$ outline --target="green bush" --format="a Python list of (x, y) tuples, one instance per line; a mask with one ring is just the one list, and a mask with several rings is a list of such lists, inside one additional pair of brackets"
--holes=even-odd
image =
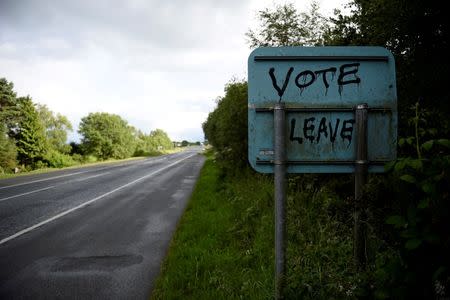
[(6, 135), (6, 130), (0, 127), (0, 174), (8, 173), (12, 172), (12, 171), (17, 164), (17, 159), (16, 161), (17, 154), (17, 150), (14, 141)]
[(158, 156), (163, 154), (163, 152), (155, 150), (145, 151), (141, 149), (137, 149), (139, 150), (136, 150), (133, 156), (136, 157), (153, 156)]
[(39, 160), (30, 165), (24, 165), (23, 171), (24, 170), (28, 172), (29, 171), (41, 169), (48, 168), (48, 164), (45, 162), (41, 160)]
[(241, 168), (248, 165), (247, 158), (248, 145), (247, 130), (247, 118), (247, 99), (248, 95), (247, 86), (247, 82), (243, 81), (231, 81), (225, 87), (225, 96), (219, 99), (215, 110), (209, 114), (207, 119), (203, 124), (203, 129), (208, 142), (213, 145), (217, 152), (218, 162), (231, 171), (235, 168)]
[(415, 114), (410, 123), (415, 130), (413, 136), (399, 138), (400, 151), (405, 155), (387, 166), (390, 175), (382, 187), (385, 192), (386, 198), (390, 203), (384, 228), (385, 237), (391, 248), (395, 249), (394, 255), (387, 257), (382, 261), (377, 260), (377, 270), (380, 275), (373, 278), (377, 286), (376, 295), (387, 295), (394, 296), (399, 299), (407, 299), (417, 297), (425, 299), (449, 296), (450, 282), (450, 225), (448, 221), (450, 217), (450, 201), (449, 196), (450, 178), (449, 174), (450, 166), (450, 140), (438, 137), (443, 131), (430, 125), (435, 121), (433, 115), (429, 115), (426, 111), (419, 111), (418, 104), (414, 108)]
[(81, 119), (78, 132), (82, 135), (82, 142), (81, 142), (84, 153), (94, 155), (104, 160), (111, 158), (120, 159), (126, 158), (131, 156), (135, 150), (136, 146), (135, 130), (130, 125), (129, 127), (128, 122), (118, 115), (106, 113), (90, 113), (89, 115)]
[(82, 156), (82, 163), (94, 163), (98, 161), (99, 160), (96, 156), (92, 155), (86, 155)]
[(134, 157), (147, 156), (148, 156), (148, 152), (144, 151), (146, 150), (140, 149), (136, 149), (133, 155)]
[(55, 168), (60, 168), (72, 166), (76, 164), (76, 162), (70, 155), (64, 154), (61, 153), (55, 150), (49, 150), (44, 156), (44, 161), (47, 166)]
[(78, 164), (82, 163), (83, 161), (83, 156), (81, 154), (75, 153), (76, 154), (71, 154), (72, 159)]

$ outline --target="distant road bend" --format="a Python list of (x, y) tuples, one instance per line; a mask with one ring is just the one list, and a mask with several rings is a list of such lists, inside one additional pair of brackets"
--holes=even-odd
[(160, 266), (168, 247), (172, 234), (188, 200), (204, 160), (197, 147), (184, 152), (134, 161), (80, 168), (0, 180), (0, 299), (148, 299), (154, 280), (159, 272)]

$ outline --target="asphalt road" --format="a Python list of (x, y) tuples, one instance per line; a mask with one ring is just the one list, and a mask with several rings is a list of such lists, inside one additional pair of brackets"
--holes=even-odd
[(129, 162), (67, 170), (43, 174), (0, 180), (0, 299), (148, 299), (178, 220), (184, 209), (204, 161), (203, 156), (193, 149), (181, 153)]

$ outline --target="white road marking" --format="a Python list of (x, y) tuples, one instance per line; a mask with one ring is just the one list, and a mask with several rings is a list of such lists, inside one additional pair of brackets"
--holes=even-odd
[[(117, 167), (128, 166), (121, 171), (134, 167), (139, 163), (134, 163), (130, 165), (127, 163), (124, 164), (116, 165), (94, 170), (90, 170), (86, 171), (67, 174), (39, 180), (32, 181), (30, 182), (17, 184), (4, 187), (0, 187), (0, 189), (6, 189), (4, 188), (19, 186), (43, 181), (47, 181), (53, 179), (70, 176), (75, 175), (96, 171), (100, 171), (105, 169), (109, 169)], [(4, 198), (0, 199), (0, 202), (10, 199), (18, 197), (27, 195), (33, 193), (46, 190), (55, 187), (68, 184), (74, 182), (79, 182), (90, 179), (102, 176), (112, 172), (105, 172), (98, 174), (94, 175), (83, 178), (72, 180), (56, 185), (24, 193)], [(148, 162), (142, 163), (139, 165), (146, 165), (151, 163), (157, 162), (168, 159), (164, 157), (157, 160), (153, 160), (153, 159)]]
[(63, 175), (51, 177), (43, 179), (31, 181), (12, 185), (1, 187), (0, 188), (0, 189), (4, 189), (14, 187), (25, 185), (33, 183), (46, 181), (59, 178), (71, 176), (88, 172), (90, 171), (79, 171), (81, 172), (77, 172)]
[(149, 159), (141, 159), (143, 160), (138, 160), (138, 162), (132, 161), (132, 163), (126, 162), (126, 163), (109, 166), (107, 166), (103, 168), (92, 170), (81, 171), (73, 173), (67, 174), (36, 180), (6, 186), (0, 187), (0, 190), (19, 186), (26, 185), (39, 182), (48, 181), (54, 179), (62, 178), (65, 177), (72, 176), (85, 173), (99, 171), (107, 169), (125, 166), (130, 165), (130, 167), (132, 167), (137, 164), (138, 164), (142, 161), (146, 161)]
[(79, 182), (93, 178), (98, 177), (111, 173), (112, 172), (105, 172), (103, 173), (102, 173), (94, 175), (79, 179), (67, 181), (62, 183), (58, 185), (55, 185), (39, 189), (23, 193), (15, 195), (0, 199), (0, 202), (11, 199), (19, 197), (46, 190), (64, 185), (74, 182)]
[[(105, 172), (103, 173), (102, 173), (90, 176), (83, 178), (81, 178), (73, 181), (79, 182), (90, 179), (102, 176), (108, 174), (112, 173), (110, 172)], [(66, 182), (69, 183), (74, 182), (72, 181), (68, 181), (70, 182)]]
[(1, 198), (0, 201), (1, 202), (10, 199), (26, 195), (42, 191), (50, 189), (56, 187), (55, 185), (53, 186), (51, 186), (35, 190), (24, 193), (11, 196), (5, 198)]
[(189, 156), (188, 156), (159, 169), (128, 183), (110, 191), (95, 198), (90, 200), (70, 209), (56, 215), (52, 217), (34, 225), (24, 229), (12, 235), (0, 240), (0, 245), (1, 245), (22, 235), (32, 231), (33, 230), (44, 225), (62, 217), (84, 207), (94, 202), (114, 193), (123, 189), (127, 187), (154, 175), (175, 165), (198, 154), (194, 154)]

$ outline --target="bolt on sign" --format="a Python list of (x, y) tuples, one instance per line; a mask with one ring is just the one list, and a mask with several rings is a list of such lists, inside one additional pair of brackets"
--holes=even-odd
[(278, 48), (258, 48), (250, 54), (248, 62), (248, 126), (249, 158), (250, 164), (256, 171), (264, 173), (273, 173), (274, 152), (273, 109), (275, 104), (284, 102), (286, 113), (286, 131), (287, 173), (351, 173), (355, 172), (356, 147), (358, 135), (355, 124), (355, 109), (360, 104), (368, 104), (367, 139), (368, 172), (384, 172), (384, 163), (396, 159), (397, 129), (397, 104), (394, 56), (385, 48), (377, 47), (280, 47)]

